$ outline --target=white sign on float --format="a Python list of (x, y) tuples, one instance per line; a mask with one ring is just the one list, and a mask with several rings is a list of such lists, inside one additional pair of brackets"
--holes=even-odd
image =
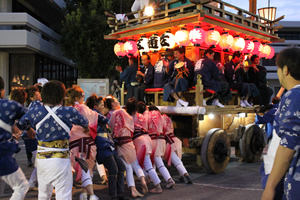
[(94, 93), (98, 96), (106, 97), (109, 93), (109, 79), (77, 79), (77, 84), (83, 89), (85, 96), (85, 100)]

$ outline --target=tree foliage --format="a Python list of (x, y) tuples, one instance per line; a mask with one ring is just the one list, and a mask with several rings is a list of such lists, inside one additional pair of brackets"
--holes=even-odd
[[(104, 11), (110, 11), (114, 10), (114, 6), (118, 10), (120, 5), (118, 0), (65, 0), (66, 6), (64, 11), (66, 15), (63, 22), (62, 36), (60, 44), (65, 56), (74, 61), (81, 77), (84, 78), (102, 78), (114, 75), (115, 71), (114, 69), (116, 65), (123, 61), (117, 58), (114, 53), (113, 48), (116, 41), (104, 40), (104, 36), (111, 32), (107, 24), (107, 20), (104, 14)], [(128, 10), (124, 12), (130, 11)]]

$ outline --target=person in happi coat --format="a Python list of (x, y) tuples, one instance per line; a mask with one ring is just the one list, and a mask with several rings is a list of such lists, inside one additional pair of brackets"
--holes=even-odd
[(154, 70), (154, 88), (163, 88), (164, 86), (168, 81), (169, 64), (173, 59), (174, 61), (174, 53), (172, 49), (167, 51), (161, 55), (161, 60), (160, 60), (155, 63)]
[(106, 96), (103, 100), (104, 102), (104, 105), (107, 110), (103, 111), (104, 112), (106, 113), (106, 117), (107, 117), (109, 121), (114, 111), (119, 109), (121, 108), (120, 105), (119, 101), (114, 97), (111, 95)]
[[(32, 139), (28, 137), (26, 131), (23, 131), (22, 136), (22, 138), (24, 141), (27, 157), (28, 162), (28, 166), (33, 166), (32, 160), (33, 159), (31, 158), (36, 156), (37, 145), (37, 141), (36, 138)], [(26, 88), (27, 96), (26, 101), (26, 105), (28, 108), (29, 109), (35, 106), (36, 105), (41, 105), (41, 97), (40, 92), (37, 86), (29, 86)]]
[(197, 82), (197, 75), (200, 74), (204, 88), (204, 89), (208, 89), (212, 90), (217, 93), (216, 97), (212, 98), (213, 102), (212, 101), (212, 105), (215, 105), (219, 107), (225, 107), (224, 105), (219, 102), (219, 100), (224, 103), (226, 103), (231, 100), (232, 96), (229, 85), (226, 81), (221, 81), (220, 76), (219, 70), (214, 61), (213, 61), (215, 53), (212, 49), (206, 49), (202, 58), (198, 60), (195, 66), (194, 73), (194, 82)]
[(118, 153), (126, 167), (126, 178), (128, 187), (130, 188), (132, 197), (140, 197), (144, 196), (136, 190), (135, 183), (133, 175), (133, 170), (140, 180), (141, 180), (143, 193), (146, 194), (148, 190), (143, 170), (139, 164), (137, 158), (135, 147), (132, 141), (133, 134), (134, 130), (134, 122), (132, 117), (123, 109), (116, 109), (112, 114), (110, 120), (109, 125), (113, 131), (112, 136), (116, 145), (116, 148)]
[(27, 129), (28, 123), (36, 130), (36, 137), (38, 141), (37, 156), (36, 161), (38, 181), (38, 199), (50, 199), (53, 192), (53, 187), (55, 187), (55, 191), (56, 199), (63, 200), (72, 200), (72, 189), (73, 181), (69, 148), (69, 140), (70, 136), (69, 134), (73, 124), (82, 126), (85, 133), (89, 133), (89, 121), (74, 108), (66, 106), (61, 106), (63, 102), (66, 92), (64, 84), (56, 80), (52, 80), (45, 84), (41, 93), (41, 96), (43, 100), (43, 105), (36, 106), (28, 111), (19, 121), (17, 125), (21, 130)]
[[(178, 47), (178, 46), (174, 48), (174, 54), (175, 60), (173, 60), (169, 63), (168, 82), (168, 83), (164, 85), (163, 101), (167, 101), (172, 102), (177, 101), (177, 106), (188, 106), (188, 102), (185, 101), (181, 99), (182, 97), (183, 92), (188, 91), (188, 88), (194, 85), (193, 78), (194, 80), (194, 65), (192, 61), (185, 57), (185, 47)], [(180, 63), (182, 63), (182, 72), (184, 73), (179, 73), (175, 66)]]
[(272, 89), (268, 87), (267, 76), (267, 69), (263, 66), (260, 65), (260, 59), (258, 55), (252, 55), (250, 59), (252, 64), (245, 68), (246, 72), (246, 78), (247, 82), (255, 84), (259, 91), (260, 95), (258, 96), (254, 99), (256, 104), (265, 106), (269, 104), (273, 93)]
[(111, 131), (108, 125), (108, 119), (101, 113), (104, 113), (104, 103), (102, 97), (98, 97), (95, 93), (86, 100), (86, 105), (93, 110), (97, 112), (99, 116), (98, 121), (97, 131), (97, 135), (95, 139), (95, 143), (97, 147), (97, 154), (96, 159), (98, 164), (97, 168), (99, 172), (99, 166), (103, 166), (104, 171), (104, 166), (107, 168), (109, 176), (108, 179), (108, 185), (109, 195), (113, 198), (111, 199), (116, 199), (120, 200), (127, 199), (123, 196), (124, 188), (124, 174), (126, 169), (124, 164), (120, 157), (117, 153), (115, 149), (115, 145), (111, 136)]
[[(24, 140), (28, 162), (28, 166), (33, 166), (35, 167), (30, 177), (29, 182), (30, 186), (29, 191), (32, 190), (37, 190), (36, 186), (38, 182), (37, 174), (37, 170), (35, 165), (31, 162), (31, 158), (33, 157), (36, 158), (37, 150), (37, 140), (35, 137), (34, 139), (28, 138), (26, 131), (23, 131), (22, 135), (22, 139)], [(39, 106), (43, 104), (42, 103), (40, 91), (38, 87), (36, 86), (28, 86), (26, 89), (27, 95), (28, 93), (27, 98), (25, 104), (26, 104), (29, 110), (35, 107), (35, 106)]]
[[(90, 109), (97, 112), (99, 116), (97, 130), (97, 135), (101, 133), (106, 134), (103, 132), (103, 128), (105, 129), (107, 125), (108, 128), (108, 120), (103, 114), (104, 105), (102, 97), (98, 97), (94, 92), (90, 97), (88, 97), (85, 103)], [(103, 164), (97, 164), (97, 170), (102, 180), (101, 184), (106, 184), (108, 180), (106, 174), (105, 168)], [(107, 137), (106, 135), (104, 136), (104, 135), (102, 136)]]
[[(274, 199), (275, 195), (275, 189), (278, 184), (284, 177), (284, 195), (286, 199), (292, 200), (299, 199), (300, 179), (300, 153), (299, 155), (300, 147), (300, 106), (299, 102), (300, 96), (300, 48), (288, 48), (281, 51), (278, 55), (276, 61), (278, 68), (277, 73), (281, 86), (285, 88), (287, 91), (283, 96), (279, 104), (278, 110), (276, 113), (274, 123), (275, 134), (277, 134), (279, 139), (277, 141), (277, 151), (274, 149), (276, 153), (266, 185), (265, 189), (262, 195), (262, 200)], [(273, 133), (272, 143), (275, 135)]]
[(134, 121), (134, 126), (133, 141), (137, 153), (137, 157), (140, 165), (146, 172), (150, 178), (153, 183), (155, 187), (155, 188), (149, 191), (152, 193), (162, 193), (162, 188), (161, 190), (160, 182), (161, 182), (154, 168), (153, 167), (152, 162), (150, 158), (150, 156), (152, 153), (152, 142), (150, 136), (146, 133), (148, 133), (148, 124), (145, 118), (142, 114), (138, 113), (137, 112), (137, 102), (134, 98), (130, 98), (127, 102), (126, 104), (126, 108), (127, 112), (131, 115)]
[[(13, 193), (10, 199), (13, 200), (20, 200), (24, 199), (27, 192), (29, 188), (29, 184), (23, 172), (17, 163), (13, 155), (21, 150), (18, 145), (18, 143), (13, 137), (13, 132), (12, 128), (14, 125), (16, 120), (20, 119), (24, 115), (27, 113), (27, 109), (19, 103), (15, 101), (4, 99), (5, 92), (4, 87), (4, 82), (2, 77), (0, 76), (0, 130), (0, 178), (13, 189)], [(34, 130), (29, 126), (25, 128), (28, 130), (28, 135), (32, 138), (34, 138)]]
[(142, 55), (141, 59), (144, 66), (144, 68), (139, 71), (137, 71), (137, 75), (138, 75), (142, 76), (144, 81), (139, 85), (137, 86), (136, 87), (134, 91), (134, 97), (135, 97), (137, 101), (144, 101), (145, 95), (144, 90), (148, 88), (153, 88), (154, 78), (154, 68), (150, 61), (150, 56), (148, 55)]
[(134, 96), (134, 92), (136, 85), (138, 85), (139, 84), (136, 77), (138, 68), (138, 61), (136, 57), (132, 56), (128, 58), (128, 60), (129, 66), (123, 71), (122, 67), (120, 66), (116, 66), (116, 70), (120, 72), (120, 83), (125, 82), (125, 86), (127, 90), (126, 99), (125, 97), (125, 102), (130, 98)]
[(251, 103), (248, 102), (250, 98), (253, 98), (259, 95), (259, 92), (256, 86), (252, 83), (248, 83), (245, 81), (246, 77), (243, 63), (244, 55), (240, 52), (237, 51), (233, 53), (231, 61), (225, 64), (225, 69), (224, 71), (225, 77), (230, 86), (231, 89), (238, 90), (238, 93), (241, 98), (240, 106), (244, 107), (252, 107)]
[[(94, 140), (97, 134), (98, 116), (97, 112), (93, 111), (83, 104), (84, 100), (84, 93), (82, 89), (79, 85), (74, 85), (67, 90), (67, 96), (68, 98), (67, 105), (72, 107), (79, 111), (79, 113), (88, 119), (90, 132), (86, 134), (81, 126), (73, 125), (70, 134), (70, 142), (71, 160), (72, 166), (76, 173), (76, 181), (82, 180), (83, 191), (78, 198), (81, 200), (87, 200), (87, 196), (89, 195), (91, 199), (95, 200), (99, 198), (94, 195), (92, 178), (93, 174), (93, 169), (95, 165), (96, 149), (95, 145)], [(75, 161), (75, 156), (84, 159), (88, 163), (89, 169), (86, 173), (80, 166), (79, 163)]]
[(167, 189), (171, 188), (175, 185), (175, 181), (172, 178), (168, 170), (165, 166), (163, 162), (162, 157), (165, 155), (166, 145), (165, 137), (163, 129), (165, 121), (163, 119), (157, 107), (153, 106), (149, 106), (149, 109), (144, 102), (138, 102), (138, 113), (139, 113), (143, 114), (148, 124), (148, 135), (151, 137), (152, 141), (152, 151), (151, 158), (159, 171), (164, 178), (167, 183), (166, 187)]

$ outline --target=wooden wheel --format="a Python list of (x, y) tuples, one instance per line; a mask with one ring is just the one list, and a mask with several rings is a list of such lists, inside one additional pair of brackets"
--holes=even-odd
[(208, 172), (213, 173), (219, 173), (223, 171), (226, 167), (229, 161), (231, 152), (230, 149), (230, 141), (228, 137), (227, 138), (227, 134), (224, 130), (217, 128), (215, 128), (208, 131), (201, 146), (201, 158), (203, 166), (205, 167)]
[(241, 153), (242, 158), (247, 162), (258, 162), (261, 157), (263, 150), (265, 146), (264, 135), (264, 131), (258, 126), (254, 124), (250, 124), (246, 126), (246, 127), (242, 137), (239, 142), (239, 145)]

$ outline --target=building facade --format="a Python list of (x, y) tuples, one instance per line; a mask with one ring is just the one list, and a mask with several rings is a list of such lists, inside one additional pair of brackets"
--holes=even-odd
[(55, 79), (61, 81), (68, 87), (75, 84), (78, 76), (78, 71), (74, 66), (72, 61), (64, 57), (62, 52), (59, 46), (61, 23), (64, 17), (63, 8), (64, 4), (63, 0), (34, 0), (0, 0), (0, 75), (4, 78), (5, 84), (6, 96), (14, 88), (24, 87), (37, 83), (37, 78), (45, 78), (49, 80)]
[(285, 39), (285, 43), (275, 43), (271, 44), (275, 51), (275, 56), (271, 59), (269, 60), (263, 59), (261, 64), (266, 67), (268, 72), (267, 75), (267, 79), (269, 82), (269, 87), (274, 90), (274, 95), (276, 95), (280, 88), (281, 87), (278, 78), (277, 73), (276, 58), (279, 52), (284, 49), (286, 48), (293, 47), (300, 48), (300, 21), (280, 21), (279, 24), (283, 26), (283, 28), (278, 30), (278, 35), (281, 39)]

